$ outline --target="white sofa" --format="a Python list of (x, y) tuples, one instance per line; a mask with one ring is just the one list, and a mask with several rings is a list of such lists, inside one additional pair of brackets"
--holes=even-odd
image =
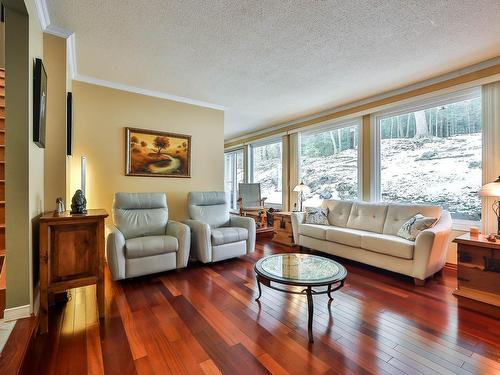
[[(305, 212), (293, 212), (292, 217), (292, 225), (295, 244), (395, 272), (413, 277), (416, 285), (423, 285), (428, 277), (440, 271), (445, 263), (452, 223), (450, 213), (437, 206), (372, 203), (357, 201), (324, 200), (321, 207), (328, 208), (328, 220), (330, 225), (305, 224)], [(440, 218), (432, 228), (422, 231), (413, 242), (395, 235), (405, 222), (417, 213), (431, 217)]]

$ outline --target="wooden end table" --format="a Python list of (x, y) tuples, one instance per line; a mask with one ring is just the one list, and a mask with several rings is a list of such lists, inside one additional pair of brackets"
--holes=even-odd
[(453, 242), (457, 243), (458, 259), (457, 274), (458, 282), (458, 286), (454, 293), (455, 296), (459, 297), (464, 306), (493, 316), (500, 319), (500, 240), (493, 242), (488, 241), (484, 235), (472, 236), (468, 233), (456, 238)]
[[(286, 293), (306, 295), (308, 303), (308, 336), (310, 344), (314, 342), (312, 330), (313, 314), (313, 295), (327, 294), (331, 302), (333, 299), (331, 293), (343, 287), (347, 274), (347, 270), (339, 263), (327, 258), (314, 255), (295, 253), (289, 253), (267, 256), (257, 261), (254, 267), (257, 277), (257, 281), (259, 294), (255, 301), (259, 300), (262, 294), (261, 283), (272, 289)], [(283, 285), (303, 287), (304, 289), (300, 291), (276, 287), (270, 283), (275, 283)], [(325, 286), (326, 289), (317, 289)]]
[(88, 210), (87, 214), (79, 215), (71, 215), (68, 211), (56, 216), (53, 212), (42, 215), (40, 222), (40, 333), (46, 333), (48, 329), (48, 297), (50, 293), (62, 292), (68, 289), (89, 285), (96, 284), (97, 304), (100, 317), (104, 317), (104, 242), (105, 238), (104, 225), (105, 218), (109, 215), (105, 210), (100, 209), (96, 210)]

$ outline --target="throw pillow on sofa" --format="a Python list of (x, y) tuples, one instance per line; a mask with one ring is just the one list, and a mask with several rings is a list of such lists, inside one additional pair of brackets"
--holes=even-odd
[(411, 241), (415, 241), (416, 238), (419, 233), (424, 230), (432, 227), (437, 222), (437, 218), (426, 217), (421, 214), (417, 214), (404, 223), (397, 233), (397, 236), (404, 238)]
[(328, 216), (328, 209), (326, 208), (322, 208), (306, 207), (305, 210), (305, 222), (306, 224), (329, 225)]

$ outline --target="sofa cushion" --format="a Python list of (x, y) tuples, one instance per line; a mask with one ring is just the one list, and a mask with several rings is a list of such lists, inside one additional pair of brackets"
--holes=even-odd
[(243, 241), (248, 239), (248, 231), (246, 228), (234, 227), (220, 227), (212, 230), (211, 235), (211, 241), (214, 246), (226, 244), (236, 242)]
[(382, 233), (386, 216), (387, 209), (387, 205), (383, 204), (360, 202), (353, 202), (352, 208), (349, 217), (347, 224), (347, 228), (356, 229), (378, 233)]
[(317, 239), (324, 240), (326, 239), (326, 229), (330, 227), (327, 226), (314, 224), (300, 224), (299, 227), (299, 234), (302, 235), (315, 238)]
[(352, 201), (333, 200), (324, 200), (321, 206), (328, 209), (328, 220), (330, 225), (338, 227), (346, 227), (353, 203)]
[(442, 212), (442, 208), (438, 206), (426, 205), (417, 205), (395, 204), (389, 204), (388, 207), (386, 219), (384, 225), (383, 234), (397, 235), (397, 233), (404, 223), (414, 216), (419, 213), (427, 217), (440, 218)]
[(362, 235), (367, 232), (359, 230), (347, 228), (335, 227), (328, 227), (326, 230), (326, 241), (334, 242), (354, 247), (361, 248), (361, 241)]
[(305, 218), (305, 223), (308, 224), (329, 225), (328, 216), (328, 210), (327, 208), (315, 207), (306, 207), (305, 210), (306, 217)]
[(178, 241), (176, 237), (165, 235), (159, 235), (157, 236), (148, 236), (132, 238), (125, 241), (125, 255), (128, 259), (145, 257), (178, 251)]
[(400, 258), (407, 259), (413, 259), (414, 249), (415, 243), (396, 236), (374, 233), (365, 232), (362, 236), (361, 241), (361, 248), (375, 252)]
[(423, 230), (431, 228), (437, 221), (439, 219), (430, 217), (426, 217), (420, 214), (416, 214), (416, 215), (408, 220), (400, 229), (397, 234), (398, 236), (411, 241), (415, 241), (420, 232), (424, 231)]

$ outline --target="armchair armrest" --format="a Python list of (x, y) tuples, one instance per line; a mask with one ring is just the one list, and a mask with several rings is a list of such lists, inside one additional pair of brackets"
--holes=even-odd
[(449, 244), (452, 225), (451, 214), (447, 211), (443, 211), (441, 217), (434, 227), (424, 230), (416, 236), (415, 244), (414, 257), (413, 276), (421, 280), (423, 280), (442, 269), (445, 263)]
[(235, 227), (239, 227), (247, 229), (248, 233), (248, 237), (246, 243), (246, 252), (247, 254), (255, 250), (256, 232), (256, 224), (254, 219), (249, 217), (235, 216), (231, 216), (230, 221), (230, 226)]
[(120, 280), (125, 278), (125, 237), (116, 226), (108, 236), (107, 241), (107, 257), (108, 265), (110, 269), (112, 276), (113, 280)]
[(299, 224), (301, 224), (305, 222), (305, 213), (303, 212), (292, 212), (291, 214), (291, 218), (293, 237), (294, 242), (296, 245), (300, 245), (299, 242)]
[(187, 266), (190, 250), (190, 245), (191, 239), (189, 226), (179, 222), (169, 220), (167, 224), (166, 234), (177, 238), (179, 246), (177, 253), (177, 268), (182, 268)]
[(190, 228), (191, 234), (191, 249), (196, 258), (204, 263), (208, 263), (212, 261), (211, 231), (210, 226), (206, 223), (196, 220), (189, 219), (183, 222)]

